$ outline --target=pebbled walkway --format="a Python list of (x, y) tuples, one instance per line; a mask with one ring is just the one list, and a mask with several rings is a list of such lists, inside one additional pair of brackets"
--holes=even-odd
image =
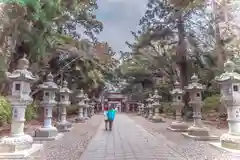
[(104, 123), (102, 123), (99, 129), (96, 134), (90, 142), (88, 146), (79, 160), (185, 160), (185, 158), (171, 147), (172, 142), (163, 137), (160, 141), (156, 139), (153, 135), (148, 132), (142, 127), (138, 125), (131, 119), (127, 116), (123, 114), (117, 114), (114, 122), (112, 131), (105, 131), (104, 127)]

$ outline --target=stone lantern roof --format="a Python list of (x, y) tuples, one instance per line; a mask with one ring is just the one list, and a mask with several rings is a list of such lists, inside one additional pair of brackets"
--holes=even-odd
[(69, 94), (73, 92), (68, 88), (68, 82), (66, 81), (63, 82), (63, 86), (64, 87), (60, 88), (59, 93), (61, 94), (65, 94), (65, 93)]
[(226, 60), (228, 61), (224, 63), (224, 68), (225, 72), (221, 74), (222, 75), (216, 77), (215, 80), (220, 83), (225, 82), (230, 80), (233, 81), (240, 81), (240, 74), (236, 72), (234, 72), (235, 70), (235, 64), (230, 60)]
[(41, 89), (48, 90), (58, 90), (59, 88), (57, 84), (53, 81), (53, 76), (50, 72), (47, 76), (47, 81), (42, 84), (39, 85), (40, 90)]
[(153, 101), (152, 96), (152, 94), (149, 94), (149, 96), (146, 100), (147, 103), (149, 103)]
[(191, 83), (189, 83), (189, 85), (184, 88), (187, 90), (204, 90), (205, 89), (205, 85), (203, 85), (200, 83), (198, 83), (199, 80), (197, 74), (196, 76), (195, 72), (191, 78)]
[(37, 80), (39, 78), (34, 76), (33, 75), (30, 71), (28, 71), (29, 66), (29, 62), (25, 57), (24, 55), (24, 57), (18, 60), (17, 69), (15, 70), (11, 73), (7, 72), (6, 75), (8, 79), (8, 80), (15, 81), (22, 81), (33, 82)]
[(82, 88), (79, 93), (76, 97), (78, 99), (84, 99), (84, 95), (85, 97), (84, 92)]
[(87, 94), (85, 94), (84, 97), (85, 97), (85, 101), (88, 102), (91, 100), (89, 99)]
[(154, 95), (152, 97), (153, 100), (159, 100), (163, 97), (158, 94), (158, 90), (157, 89), (154, 91)]
[(184, 90), (181, 89), (180, 84), (177, 80), (174, 84), (175, 86), (175, 87), (170, 93), (173, 95), (183, 95), (185, 93)]

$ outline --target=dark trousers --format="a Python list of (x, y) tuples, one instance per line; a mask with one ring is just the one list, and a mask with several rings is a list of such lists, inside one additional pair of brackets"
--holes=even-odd
[(113, 121), (113, 120), (105, 120), (105, 128), (107, 131), (108, 127), (108, 123), (109, 125), (109, 129), (111, 130), (112, 129)]

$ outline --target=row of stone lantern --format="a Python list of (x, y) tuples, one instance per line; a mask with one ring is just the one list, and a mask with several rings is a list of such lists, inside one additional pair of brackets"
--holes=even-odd
[[(183, 107), (184, 107), (183, 98), (184, 93), (185, 95), (185, 91), (181, 89), (179, 82), (175, 82), (175, 87), (171, 92), (173, 99), (172, 107), (174, 107), (176, 111), (176, 121), (172, 122), (168, 128), (172, 131), (185, 132), (187, 132), (182, 134), (184, 135), (195, 139), (204, 140), (216, 139), (217, 137), (210, 134), (207, 128), (202, 125), (201, 118), (202, 118), (201, 109), (203, 104), (202, 100), (202, 96), (201, 92), (205, 89), (205, 86), (199, 83), (198, 82), (198, 77), (194, 74), (191, 78), (191, 83), (189, 83), (189, 85), (185, 87), (185, 90), (189, 92), (190, 96), (190, 100), (189, 104), (193, 109), (193, 117), (194, 121), (192, 126), (189, 127), (185, 122), (183, 122), (181, 115)], [(160, 101), (162, 97), (159, 95), (157, 90), (155, 90), (154, 95), (150, 94), (148, 99), (146, 100), (147, 104), (145, 107), (140, 108), (140, 110), (144, 111), (144, 117), (147, 118), (153, 122), (164, 122), (164, 120), (161, 116), (159, 112), (162, 106), (161, 102)]]
[[(46, 76), (46, 82), (38, 86), (43, 92), (43, 97), (40, 104), (44, 109), (44, 122), (42, 127), (35, 131), (33, 137), (24, 133), (25, 111), (27, 106), (32, 103), (33, 100), (30, 96), (31, 88), (31, 84), (35, 82), (39, 78), (33, 76), (31, 72), (28, 71), (29, 61), (24, 57), (18, 61), (18, 65), (16, 70), (11, 73), (6, 73), (8, 79), (11, 83), (11, 94), (7, 97), (12, 107), (12, 116), (11, 131), (9, 136), (4, 137), (0, 139), (0, 159), (19, 159), (24, 158), (35, 152), (42, 148), (42, 144), (34, 143), (33, 144), (34, 140), (38, 141), (53, 140), (64, 135), (58, 132), (64, 132), (69, 131), (72, 127), (72, 123), (68, 122), (66, 118), (67, 111), (66, 107), (70, 106), (70, 102), (69, 97), (72, 92), (67, 88), (68, 84), (65, 80), (63, 83), (63, 87), (59, 88), (57, 84), (53, 80), (53, 76), (51, 73)], [(89, 104), (89, 99), (86, 93), (85, 96), (82, 89), (77, 97), (79, 109), (79, 115), (75, 122), (83, 122), (87, 119), (94, 114), (94, 103), (91, 103), (92, 112), (88, 112)], [(61, 120), (56, 124), (56, 128), (52, 123), (52, 115), (53, 107), (57, 106), (58, 103), (61, 108)], [(59, 102), (55, 100), (57, 91), (60, 97)]]
[(203, 105), (202, 96), (202, 92), (205, 88), (205, 86), (198, 82), (199, 80), (196, 74), (194, 74), (191, 78), (191, 83), (187, 84), (189, 85), (185, 87), (185, 90), (189, 93), (190, 99), (189, 104), (193, 109), (193, 125), (189, 126), (184, 122), (181, 116), (182, 114), (182, 110), (184, 106), (183, 100), (183, 96), (185, 93), (185, 91), (181, 89), (179, 82), (175, 82), (175, 87), (171, 92), (171, 93), (173, 97), (173, 101), (172, 106), (175, 108), (176, 112), (176, 121), (172, 122), (170, 126), (167, 128), (171, 130), (171, 131), (184, 132), (183, 135), (197, 140), (214, 140), (218, 138), (219, 137), (210, 134), (208, 128), (205, 127), (202, 123), (202, 115), (201, 110)]
[(139, 115), (141, 115), (153, 122), (164, 122), (163, 116), (162, 118), (160, 114), (160, 110), (162, 106), (162, 103), (161, 105), (160, 101), (162, 97), (159, 95), (157, 90), (155, 90), (153, 95), (151, 94), (148, 95), (150, 96), (146, 99), (146, 103), (145, 107), (144, 104), (139, 104)]
[[(225, 72), (214, 79), (221, 85), (221, 103), (223, 103), (227, 109), (228, 123), (229, 129), (228, 133), (223, 134), (220, 138), (220, 142), (212, 142), (211, 144), (218, 147), (231, 151), (231, 149), (240, 150), (240, 88), (240, 74), (235, 71), (235, 65), (232, 61), (228, 60), (224, 65)], [(205, 86), (198, 82), (198, 77), (194, 74), (191, 78), (191, 83), (184, 88), (188, 93), (189, 91), (190, 99), (189, 105), (193, 108), (193, 117), (194, 121), (192, 126), (189, 127), (183, 120), (181, 116), (181, 113), (184, 106), (183, 100), (183, 96), (186, 92), (180, 88), (179, 82), (175, 82), (175, 88), (171, 92), (173, 97), (173, 101), (172, 105), (176, 110), (176, 121), (172, 122), (168, 128), (172, 131), (176, 131), (183, 132), (182, 134), (189, 137), (199, 140), (215, 140), (219, 138), (210, 134), (208, 129), (202, 124), (202, 116), (201, 109), (203, 104), (202, 99), (202, 92), (205, 88)], [(147, 105), (139, 105), (139, 114), (146, 118), (155, 119), (154, 116), (159, 117), (158, 113), (157, 106), (160, 106), (156, 100), (161, 98), (155, 93), (152, 97), (151, 94), (147, 100)], [(151, 116), (152, 112), (152, 108), (155, 108), (155, 112), (153, 117)]]

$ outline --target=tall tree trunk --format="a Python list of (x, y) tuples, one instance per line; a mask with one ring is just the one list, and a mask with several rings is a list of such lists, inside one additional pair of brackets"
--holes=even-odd
[(179, 14), (177, 22), (178, 36), (179, 41), (178, 44), (178, 48), (177, 52), (178, 60), (177, 62), (179, 67), (180, 73), (180, 79), (181, 87), (184, 88), (188, 83), (187, 67), (187, 63), (186, 52), (187, 52), (185, 39), (186, 35), (184, 25), (184, 21), (182, 15), (183, 14)]
[(224, 12), (224, 21), (228, 21), (227, 20), (226, 6), (224, 6), (223, 5), (225, 5), (225, 0), (223, 0), (223, 2), (221, 7), (220, 5), (219, 7), (216, 1), (217, 0), (213, 0), (212, 2), (213, 12), (215, 27), (215, 38), (216, 42), (215, 49), (217, 56), (217, 67), (220, 71), (223, 70), (223, 66), (226, 59), (226, 56), (224, 50), (224, 44), (221, 37), (219, 23), (219, 18), (217, 17), (221, 16), (218, 14), (222, 12), (218, 11), (224, 9), (223, 14)]
[[(183, 87), (188, 85), (188, 79), (187, 62), (187, 55), (186, 40), (185, 42), (186, 35), (184, 25), (183, 14), (179, 10), (177, 21), (178, 37), (179, 43), (178, 41), (178, 46), (177, 55), (178, 59), (177, 63), (179, 68), (180, 74), (180, 80), (181, 88), (183, 89), (185, 88)], [(189, 112), (188, 105), (188, 96), (187, 93), (184, 97), (185, 105), (184, 109), (184, 113), (186, 120), (188, 117), (188, 110)]]

